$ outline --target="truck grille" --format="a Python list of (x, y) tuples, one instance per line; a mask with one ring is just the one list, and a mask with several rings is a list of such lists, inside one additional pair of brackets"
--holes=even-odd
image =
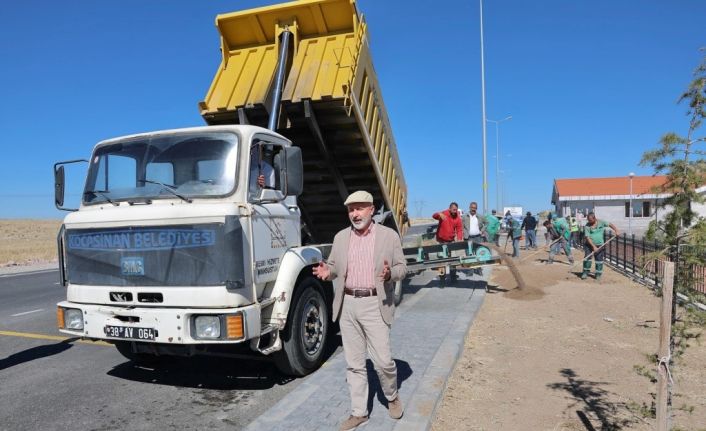
[[(243, 263), (243, 245), (242, 230), (237, 217), (227, 217), (225, 223), (164, 226), (143, 226), (97, 229), (67, 229), (65, 233), (67, 279), (71, 284), (111, 286), (211, 286), (216, 285), (241, 286), (245, 285)], [(141, 302), (159, 302), (159, 298), (142, 298)]]

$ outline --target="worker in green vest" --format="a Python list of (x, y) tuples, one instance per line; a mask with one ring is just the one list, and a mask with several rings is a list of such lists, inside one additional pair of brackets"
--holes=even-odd
[(569, 224), (564, 217), (559, 217), (554, 213), (550, 213), (548, 218), (557, 233), (559, 234), (560, 238), (550, 249), (548, 263), (551, 264), (555, 255), (558, 254), (560, 249), (563, 249), (570, 263), (573, 264), (574, 260), (571, 253), (569, 242), (571, 234)]
[(605, 245), (605, 229), (608, 228), (612, 229), (615, 235), (619, 235), (618, 229), (611, 223), (602, 220), (598, 220), (592, 211), (587, 218), (587, 223), (584, 228), (584, 252), (583, 271), (581, 275), (581, 279), (586, 279), (593, 263), (587, 258), (592, 254), (595, 261), (595, 276), (596, 280), (600, 280), (603, 270), (603, 264), (605, 253), (605, 248), (601, 246)]
[(520, 258), (520, 241), (522, 237), (522, 229), (520, 221), (513, 217), (509, 218), (509, 228), (508, 235), (511, 235), (513, 247), (513, 251), (512, 258)]
[(500, 227), (500, 221), (495, 214), (497, 213), (493, 209), (491, 214), (486, 214), (484, 218), (484, 229), (487, 239), (486, 237), (487, 242), (498, 244), (498, 238)]
[(577, 219), (573, 216), (569, 216), (568, 219), (569, 219), (570, 231), (571, 235), (570, 242), (571, 247), (575, 247), (578, 248), (580, 244), (579, 237), (579, 232), (580, 228)]

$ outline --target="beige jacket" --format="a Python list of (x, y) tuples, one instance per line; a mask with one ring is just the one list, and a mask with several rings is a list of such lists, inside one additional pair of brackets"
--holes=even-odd
[[(388, 325), (392, 323), (395, 309), (394, 300), (394, 292), (395, 282), (405, 279), (406, 273), (406, 260), (403, 253), (399, 235), (392, 229), (376, 224), (375, 229), (374, 259), (375, 263), (375, 287), (378, 293), (377, 297), (383, 319)], [(333, 310), (333, 318), (335, 322), (339, 318), (343, 302), (345, 278), (347, 269), (348, 258), (349, 240), (352, 230), (351, 226), (338, 232), (334, 239), (331, 252), (326, 262), (331, 272), (329, 280), (333, 280), (334, 291)], [(385, 259), (390, 267), (391, 277), (389, 281), (385, 282), (379, 276), (382, 272)]]

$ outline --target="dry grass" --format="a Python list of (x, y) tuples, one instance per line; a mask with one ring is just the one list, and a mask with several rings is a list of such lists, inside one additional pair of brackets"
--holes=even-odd
[(31, 264), (36, 263), (52, 262), (57, 260), (57, 252), (56, 237), (61, 224), (60, 220), (0, 220), (0, 267)]

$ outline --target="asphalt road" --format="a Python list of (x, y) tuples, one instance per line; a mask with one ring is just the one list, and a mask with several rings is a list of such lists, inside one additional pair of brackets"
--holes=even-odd
[[(65, 299), (65, 289), (58, 284), (58, 270), (0, 275), (0, 430), (137, 430), (160, 429), (199, 430), (242, 429), (307, 379), (294, 379), (280, 374), (272, 364), (265, 362), (206, 357), (175, 359), (154, 368), (139, 366), (121, 356), (112, 345), (69, 338), (56, 329), (56, 303)], [(412, 238), (426, 231), (427, 225), (411, 227), (405, 239), (408, 246), (415, 242)], [(409, 306), (416, 289), (405, 286), (405, 298), (402, 307)], [(340, 336), (336, 336), (333, 350), (332, 355), (340, 350)]]
[(188, 360), (176, 360), (156, 369), (141, 367), (123, 358), (113, 346), (68, 339), (56, 330), (55, 304), (65, 298), (65, 290), (57, 284), (58, 271), (0, 276), (0, 405), (0, 430), (133, 430), (164, 429), (197, 430), (240, 429), (257, 417), (303, 381), (282, 376), (270, 363), (206, 357)]

